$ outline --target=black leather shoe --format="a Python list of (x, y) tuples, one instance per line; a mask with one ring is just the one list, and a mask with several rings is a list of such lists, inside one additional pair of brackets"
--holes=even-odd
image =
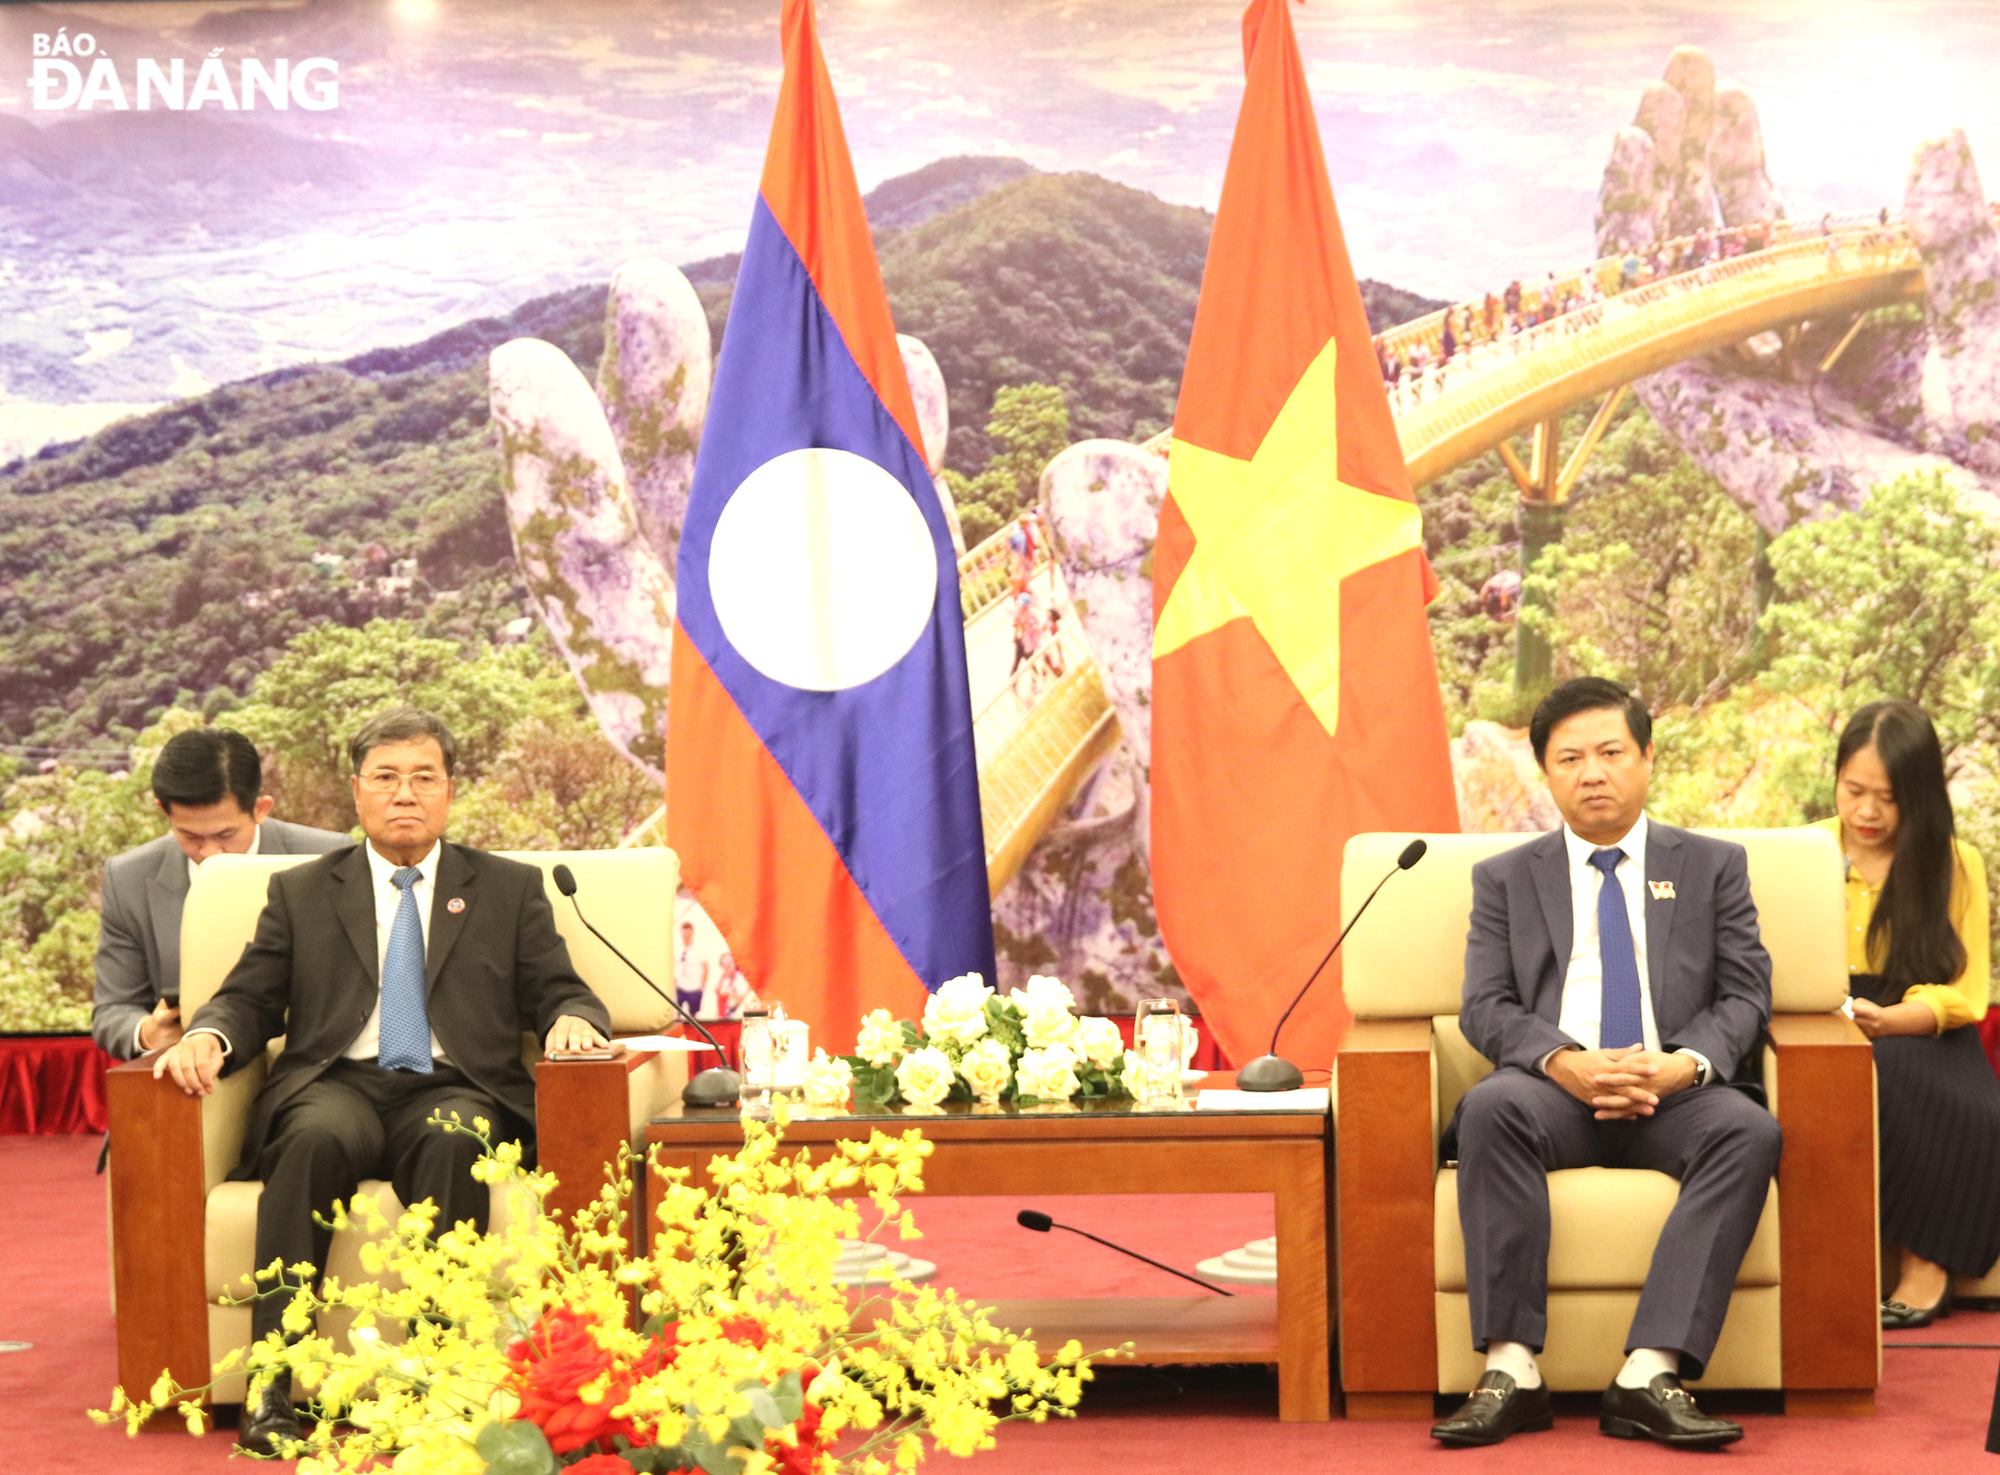
[(265, 1389), (255, 1409), (246, 1404), (237, 1438), (238, 1446), (253, 1454), (266, 1457), (282, 1457), (284, 1441), (302, 1441), (303, 1431), (290, 1397), (290, 1374), (286, 1371)]
[(1649, 1439), (1678, 1448), (1713, 1449), (1735, 1442), (1744, 1436), (1741, 1426), (1731, 1421), (1704, 1415), (1673, 1373), (1660, 1373), (1643, 1389), (1624, 1388), (1615, 1383), (1606, 1389), (1601, 1403), (1600, 1429), (1604, 1434), (1627, 1439)]
[(1453, 1447), (1494, 1445), (1517, 1432), (1544, 1432), (1553, 1428), (1549, 1388), (1546, 1382), (1533, 1389), (1521, 1390), (1509, 1373), (1491, 1370), (1485, 1372), (1463, 1405), (1451, 1415), (1433, 1425), (1432, 1438)]
[(1881, 1327), (1885, 1330), (1917, 1329), (1928, 1326), (1934, 1321), (1948, 1317), (1951, 1313), (1949, 1288), (1931, 1307), (1916, 1308), (1894, 1299), (1883, 1301), (1881, 1308)]

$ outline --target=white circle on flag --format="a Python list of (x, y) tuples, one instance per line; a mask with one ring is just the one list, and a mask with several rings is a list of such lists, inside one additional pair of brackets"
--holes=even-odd
[(707, 572), (714, 609), (726, 638), (762, 675), (795, 688), (830, 692), (856, 686), (883, 674), (909, 651), (930, 619), (938, 591), (938, 559), (929, 529), (909, 490), (881, 466), (863, 457), (837, 449), (809, 448), (788, 452), (762, 464), (740, 483), (717, 519)]

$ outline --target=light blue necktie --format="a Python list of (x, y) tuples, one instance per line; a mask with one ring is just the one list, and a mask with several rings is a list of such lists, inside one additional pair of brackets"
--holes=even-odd
[(378, 1062), (381, 1067), (431, 1074), (433, 1067), (426, 1003), (425, 962), (422, 928), (413, 888), (421, 873), (417, 867), (401, 867), (390, 878), (402, 894), (392, 924), (382, 971), (380, 994), (380, 1040)]
[(1602, 875), (1598, 901), (1599, 946), (1602, 977), (1600, 1048), (1611, 1049), (1644, 1043), (1640, 981), (1626, 899), (1613, 873), (1624, 853), (1618, 848), (1595, 850), (1588, 860)]

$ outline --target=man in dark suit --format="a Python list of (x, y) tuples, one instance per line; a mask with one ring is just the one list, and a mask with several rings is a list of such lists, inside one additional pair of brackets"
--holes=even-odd
[(93, 1036), (101, 1048), (121, 1060), (174, 1044), (182, 1035), (179, 1007), (179, 943), (181, 916), (195, 869), (212, 854), (321, 854), (351, 844), (346, 836), (269, 818), (273, 801), (262, 793), (262, 768), (256, 749), (242, 734), (224, 729), (202, 728), (176, 734), (161, 747), (150, 776), (154, 800), (169, 822), (171, 832), (108, 861), (102, 887), (93, 1012)]
[[(258, 1057), (279, 1034), (286, 1040), (253, 1109), (235, 1179), (260, 1179), (255, 1263), (324, 1266), (332, 1233), (316, 1222), (368, 1176), (386, 1176), (405, 1205), (430, 1199), (441, 1227), (466, 1222), (485, 1230), (490, 1192), (470, 1175), (479, 1150), (474, 1138), (429, 1124), (432, 1115), (487, 1119), (494, 1138), (532, 1138), (534, 1082), (521, 1057), (522, 1032), (543, 1036), (550, 1052), (601, 1047), (610, 1026), (606, 1010), (574, 972), (536, 868), (442, 841), (452, 797), (457, 745), (437, 717), (403, 707), (373, 718), (349, 744), (354, 800), (368, 842), (275, 875), (253, 939), (214, 997), (194, 1014), (185, 1037), (155, 1065), (191, 1094), (208, 1094), (218, 1077)], [(262, 1454), (300, 1432), (282, 1379), (245, 1416), (238, 1443)], [(253, 1304), (253, 1335), (279, 1333), (286, 1296), (266, 1296)]]
[(1762, 1212), (1782, 1146), (1778, 1126), (1757, 1095), (1731, 1085), (1753, 1081), (1770, 1012), (1770, 959), (1762, 946), (1742, 848), (1649, 821), (1643, 812), (1653, 761), (1650, 715), (1622, 685), (1587, 677), (1556, 688), (1533, 715), (1530, 738), (1565, 827), (1476, 866), (1460, 1027), (1496, 1070), (1464, 1095), (1456, 1121), (1459, 1200), (1473, 1336), (1488, 1368), (1465, 1405), (1431, 1431), (1447, 1445), (1486, 1444), (1551, 1425), (1549, 1395), (1534, 1357), (1545, 1344), (1549, 1224), (1548, 1171), (1593, 1165), (1655, 1169), (1681, 1181), (1677, 1203), (1659, 1239), (1626, 1344), (1627, 1359), (1601, 1401), (1602, 1432), (1687, 1448), (1714, 1448), (1742, 1437), (1739, 1425), (1700, 1413), (1679, 1379), (1699, 1376), (1719, 1336), (1737, 1272)]

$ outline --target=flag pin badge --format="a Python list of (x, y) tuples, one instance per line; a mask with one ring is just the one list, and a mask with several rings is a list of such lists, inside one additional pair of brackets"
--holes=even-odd
[(446, 908), (449, 913), (456, 914), (463, 912), (466, 904), (462, 897), (452, 897), (447, 901)]
[(1670, 900), (1675, 899), (1675, 887), (1671, 881), (1651, 881), (1647, 883), (1654, 900)]

